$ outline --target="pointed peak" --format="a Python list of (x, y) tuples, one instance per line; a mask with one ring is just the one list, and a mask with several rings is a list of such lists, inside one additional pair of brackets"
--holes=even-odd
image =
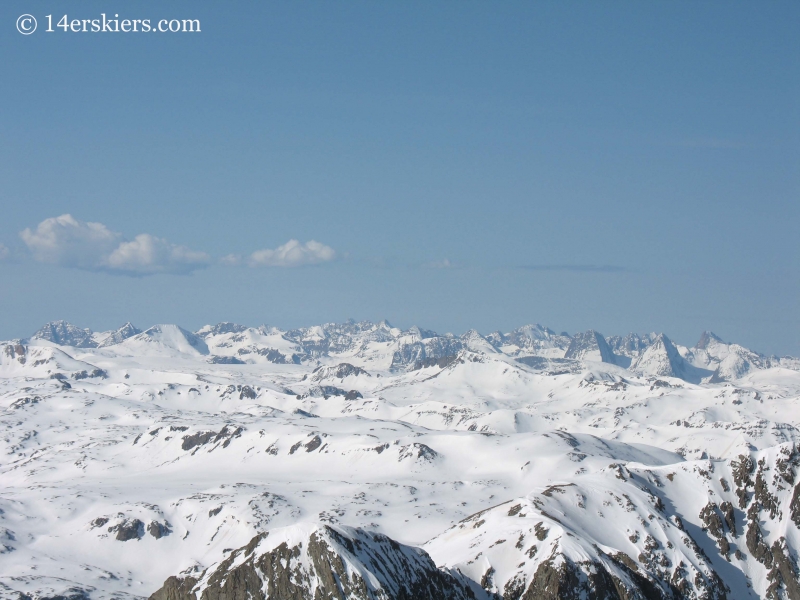
[(662, 333), (658, 333), (653, 335), (653, 345), (661, 344), (667, 347), (673, 347), (674, 345), (670, 338), (666, 334)]
[(701, 336), (699, 341), (695, 346), (695, 348), (700, 349), (706, 349), (710, 345), (714, 343), (726, 343), (711, 331), (704, 331)]
[(108, 332), (106, 336), (98, 339), (98, 347), (109, 347), (120, 343), (127, 339), (142, 333), (142, 331), (136, 327), (130, 322), (126, 322), (123, 326), (114, 331)]
[(612, 351), (602, 334), (591, 329), (584, 332), (575, 334), (572, 338), (570, 344), (565, 353), (564, 358), (582, 360), (598, 360), (608, 363), (615, 363), (614, 356)]
[(482, 340), (485, 339), (476, 329), (470, 329), (464, 333), (461, 337), (465, 340), (474, 339), (478, 339)]

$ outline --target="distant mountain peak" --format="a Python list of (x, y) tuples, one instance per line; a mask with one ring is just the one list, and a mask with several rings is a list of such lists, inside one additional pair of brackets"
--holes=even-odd
[(724, 344), (725, 342), (715, 334), (710, 331), (704, 331), (701, 336), (699, 340), (695, 346), (696, 349), (705, 349), (713, 343), (720, 343)]
[(612, 351), (602, 334), (590, 329), (585, 332), (576, 334), (573, 338), (563, 358), (581, 360), (579, 359), (598, 360), (602, 362), (614, 364), (616, 362)]
[(59, 345), (85, 348), (92, 347), (96, 347), (96, 343), (92, 338), (92, 331), (89, 329), (82, 329), (64, 320), (58, 320), (46, 324), (32, 336), (35, 339), (40, 339), (52, 342)]
[(202, 338), (176, 325), (168, 324), (162, 324), (153, 326), (141, 333), (132, 337), (125, 341), (125, 345), (144, 342), (160, 344), (162, 347), (185, 354), (191, 354), (198, 353), (202, 355), (208, 355), (209, 351), (208, 347)]
[(115, 331), (109, 333), (98, 345), (100, 347), (109, 347), (120, 343), (129, 338), (141, 333), (142, 331), (134, 326), (131, 322), (126, 322), (124, 325)]

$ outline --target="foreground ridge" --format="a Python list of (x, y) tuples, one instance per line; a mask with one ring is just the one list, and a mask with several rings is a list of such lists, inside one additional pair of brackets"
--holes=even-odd
[(426, 551), (401, 545), (384, 536), (359, 529), (307, 524), (266, 532), (198, 576), (171, 577), (149, 600), (216, 600), (220, 598), (288, 599), (319, 598), (402, 600), (409, 598), (472, 598), (518, 600), (534, 598), (687, 599), (717, 600), (752, 597), (800, 599), (800, 568), (797, 561), (800, 519), (800, 451), (792, 445), (783, 445), (768, 451), (745, 454), (728, 461), (696, 461), (656, 468), (617, 464), (566, 483), (560, 483), (467, 517), (423, 546)]
[(227, 559), (211, 567), (199, 576), (170, 577), (162, 588), (150, 596), (150, 600), (216, 600), (231, 598), (302, 600), (309, 598), (337, 598), (354, 600), (475, 600), (470, 588), (448, 573), (438, 570), (428, 555), (420, 549), (402, 545), (383, 535), (349, 527), (308, 524), (301, 524), (256, 535), (245, 547), (233, 551)]

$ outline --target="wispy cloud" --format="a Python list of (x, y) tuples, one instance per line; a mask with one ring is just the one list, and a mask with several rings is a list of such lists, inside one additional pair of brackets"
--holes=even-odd
[(10, 250), (5, 244), (1, 243), (0, 244), (0, 261), (3, 261), (9, 258), (11, 254)]
[(207, 266), (211, 258), (205, 253), (195, 251), (149, 234), (140, 234), (130, 241), (126, 240), (121, 233), (114, 232), (101, 223), (79, 221), (68, 214), (43, 220), (34, 230), (28, 228), (19, 233), (36, 261), (92, 271), (100, 271), (135, 276), (163, 273), (186, 274)]
[(427, 268), (436, 269), (446, 269), (455, 268), (455, 266), (448, 258), (444, 258), (444, 259), (431, 262), (423, 264), (423, 267)]
[(226, 266), (239, 266), (242, 262), (242, 256), (235, 254), (229, 254), (219, 259), (219, 264)]
[[(253, 267), (265, 266), (272, 267), (294, 267), (328, 262), (336, 259), (336, 253), (333, 248), (313, 240), (303, 243), (293, 239), (275, 249), (264, 249), (253, 252), (248, 258), (247, 263)], [(226, 257), (231, 259), (235, 257)]]
[(597, 272), (614, 273), (627, 272), (629, 269), (625, 267), (613, 265), (570, 264), (541, 264), (537, 265), (522, 265), (517, 268), (526, 270), (537, 271), (555, 271), (578, 272)]

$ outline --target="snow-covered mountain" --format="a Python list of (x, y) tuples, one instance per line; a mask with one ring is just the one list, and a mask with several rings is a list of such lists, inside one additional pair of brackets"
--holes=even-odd
[(413, 327), (405, 331), (392, 327), (389, 323), (351, 322), (333, 323), (287, 331), (268, 326), (252, 327), (227, 322), (204, 326), (193, 334), (174, 325), (156, 325), (143, 332), (128, 322), (117, 330), (95, 333), (63, 321), (49, 322), (31, 337), (32, 342), (79, 348), (122, 346), (135, 348), (142, 343), (155, 343), (169, 351), (182, 348), (181, 352), (210, 354), (210, 362), (233, 364), (322, 364), (341, 359), (352, 359), (356, 363), (393, 371), (410, 371), (451, 361), (464, 349), (487, 354), (497, 352), (530, 365), (562, 364), (566, 361), (602, 362), (617, 365), (637, 373), (674, 377), (697, 383), (701, 379), (732, 381), (752, 372), (779, 367), (800, 371), (800, 358), (765, 356), (736, 344), (725, 343), (711, 331), (705, 331), (694, 348), (675, 344), (663, 334), (630, 334), (606, 338), (597, 331), (591, 330), (571, 335), (565, 332), (559, 334), (539, 324), (523, 326), (508, 333), (494, 332), (485, 337), (473, 329), (458, 337)]
[(82, 329), (62, 320), (48, 323), (31, 336), (34, 339), (38, 339), (60, 345), (82, 348), (93, 347), (97, 346), (90, 329)]
[(800, 360), (764, 356), (706, 333), (695, 347), (679, 346), (661, 333), (607, 338), (594, 330), (572, 336), (535, 324), (509, 332), (450, 334), (353, 321), (292, 330), (221, 323), (192, 333), (175, 325), (159, 325), (141, 331), (131, 325), (99, 334), (62, 322), (50, 323), (28, 340), (0, 342), (0, 421), (4, 459), (0, 466), (0, 597), (19, 599), (139, 598), (154, 595), (154, 600), (213, 600), (225, 598), (286, 598), (526, 600), (532, 598), (800, 598)]

